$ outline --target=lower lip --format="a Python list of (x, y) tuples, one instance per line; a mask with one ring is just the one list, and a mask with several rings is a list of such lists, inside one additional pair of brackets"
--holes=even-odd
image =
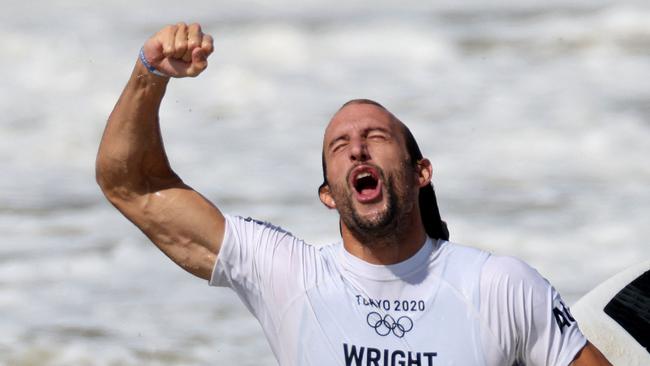
[(356, 200), (361, 203), (372, 203), (378, 201), (382, 198), (382, 188), (381, 181), (378, 181), (377, 186), (372, 190), (364, 190), (363, 194), (358, 192), (359, 191), (354, 190)]

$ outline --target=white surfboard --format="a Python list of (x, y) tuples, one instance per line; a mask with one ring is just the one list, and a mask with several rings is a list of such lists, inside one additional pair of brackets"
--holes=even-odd
[(571, 312), (578, 322), (580, 328), (585, 335), (608, 359), (614, 366), (650, 366), (650, 260), (646, 260), (610, 278), (592, 290), (574, 304), (571, 308)]

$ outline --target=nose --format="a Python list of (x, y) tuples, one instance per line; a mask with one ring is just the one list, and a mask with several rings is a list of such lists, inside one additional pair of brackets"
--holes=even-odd
[(349, 148), (350, 154), (350, 160), (355, 161), (366, 161), (370, 159), (370, 157), (365, 139), (361, 138), (353, 138), (350, 143), (351, 143), (350, 150)]

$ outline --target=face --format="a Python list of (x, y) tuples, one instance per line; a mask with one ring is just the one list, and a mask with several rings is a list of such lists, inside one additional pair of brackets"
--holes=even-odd
[(336, 113), (325, 132), (323, 153), (326, 165), (327, 185), (320, 192), (321, 199), (328, 207), (337, 209), (343, 222), (352, 232), (365, 237), (381, 237), (396, 231), (416, 206), (420, 186), (428, 183), (428, 176), (424, 178), (419, 168), (413, 165), (406, 149), (402, 125), (395, 117), (383, 108), (370, 104), (350, 104)]

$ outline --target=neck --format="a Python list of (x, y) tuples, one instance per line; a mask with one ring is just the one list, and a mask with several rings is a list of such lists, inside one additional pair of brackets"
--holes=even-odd
[(343, 243), (346, 250), (351, 254), (371, 264), (388, 265), (401, 262), (413, 256), (425, 243), (427, 236), (423, 226), (419, 215), (417, 217), (406, 221), (411, 225), (404, 225), (401, 230), (397, 230), (391, 235), (379, 237), (374, 237), (371, 235), (360, 235), (353, 232), (343, 223), (341, 223), (341, 228)]

